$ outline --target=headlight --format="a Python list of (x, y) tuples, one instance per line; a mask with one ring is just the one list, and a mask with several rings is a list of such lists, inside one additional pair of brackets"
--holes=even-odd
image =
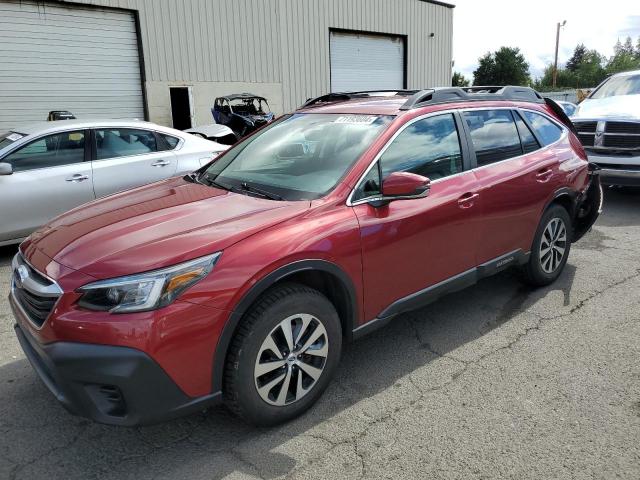
[(222, 253), (218, 253), (176, 265), (168, 268), (112, 279), (100, 281), (88, 284), (80, 288), (79, 292), (83, 294), (79, 301), (79, 306), (93, 310), (117, 313), (146, 311), (161, 308), (173, 302), (182, 292), (202, 279), (211, 271)]

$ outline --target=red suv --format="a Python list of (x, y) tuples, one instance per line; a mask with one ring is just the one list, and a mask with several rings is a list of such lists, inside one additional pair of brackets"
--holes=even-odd
[(284, 421), (303, 413), (319, 398), (337, 369), (343, 343), (362, 336), (398, 316), (513, 265), (521, 268), (525, 280), (537, 286), (553, 283), (565, 266), (571, 245), (589, 229), (599, 214), (602, 198), (597, 172), (590, 169), (585, 153), (561, 109), (532, 90), (520, 87), (472, 87), (390, 92), (334, 93), (308, 101), (303, 107), (254, 133), (195, 173), (113, 195), (63, 214), (23, 242), (14, 260), (10, 300), (16, 319), (15, 331), (29, 361), (58, 400), (72, 412), (104, 423), (126, 425), (154, 422), (194, 411), (224, 399), (232, 410), (251, 423), (266, 425)]

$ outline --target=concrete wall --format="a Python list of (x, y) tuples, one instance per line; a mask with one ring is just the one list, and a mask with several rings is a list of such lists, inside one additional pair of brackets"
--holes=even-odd
[(169, 85), (193, 85), (196, 122), (211, 123), (210, 108), (216, 95), (248, 91), (266, 96), (277, 114), (296, 108), (307, 98), (330, 91), (329, 30), (333, 28), (401, 35), (407, 35), (407, 88), (421, 88), (451, 84), (452, 32), (453, 9), (421, 0), (102, 0), (74, 0), (72, 2), (136, 10), (139, 14), (148, 106), (151, 120), (166, 124), (170, 123)]

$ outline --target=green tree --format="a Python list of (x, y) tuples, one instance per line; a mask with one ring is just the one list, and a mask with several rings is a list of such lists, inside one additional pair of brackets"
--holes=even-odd
[(506, 47), (502, 47), (494, 53), (489, 52), (480, 58), (478, 67), (474, 72), (473, 85), (530, 85), (529, 66), (524, 57), (518, 48)]
[(454, 72), (452, 78), (452, 86), (466, 87), (470, 84), (469, 80), (465, 78), (463, 74), (459, 72)]
[[(609, 60), (606, 66), (606, 71), (608, 74), (612, 74), (624, 71), (637, 69), (640, 68), (640, 58), (639, 53), (633, 46), (631, 37), (627, 37), (624, 43), (621, 43), (619, 39), (614, 47), (614, 55)], [(637, 41), (640, 42), (640, 37)]]
[(575, 72), (580, 64), (583, 62), (584, 58), (587, 53), (587, 49), (584, 44), (581, 43), (576, 46), (573, 53), (572, 57), (567, 61), (566, 65), (566, 69), (570, 71)]
[(493, 81), (495, 68), (495, 60), (493, 54), (488, 51), (484, 56), (480, 57), (478, 61), (478, 67), (473, 73), (474, 79), (473, 81), (474, 85), (491, 85)]
[[(558, 67), (557, 76), (556, 88), (584, 88), (596, 86), (606, 77), (607, 73), (604, 66), (606, 59), (595, 50), (588, 50), (585, 48), (583, 53), (579, 44), (574, 52), (574, 54), (570, 60), (574, 60), (570, 69), (568, 61), (566, 68)], [(543, 91), (548, 91), (552, 88), (553, 82), (553, 65), (548, 65), (545, 69), (543, 76), (535, 82), (534, 87)]]

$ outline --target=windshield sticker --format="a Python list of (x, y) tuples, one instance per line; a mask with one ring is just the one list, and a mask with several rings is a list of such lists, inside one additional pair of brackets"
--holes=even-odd
[(347, 124), (359, 124), (368, 125), (374, 123), (378, 118), (377, 116), (365, 115), (344, 115), (346, 116), (341, 116), (336, 119), (334, 123)]
[(5, 138), (13, 142), (18, 140), (23, 137), (21, 134), (16, 133), (12, 133), (8, 135)]

